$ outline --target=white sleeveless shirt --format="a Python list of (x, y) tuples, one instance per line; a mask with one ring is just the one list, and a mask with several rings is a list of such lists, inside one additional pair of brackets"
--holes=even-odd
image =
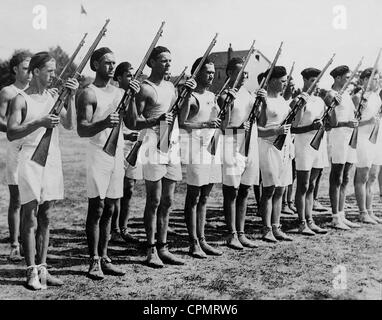
[[(23, 123), (29, 123), (45, 116), (49, 113), (53, 106), (55, 101), (51, 94), (47, 92), (44, 94), (46, 98), (42, 101), (38, 101), (29, 95), (24, 92), (19, 92), (24, 98), (26, 102), (26, 116)], [(40, 141), (46, 130), (46, 127), (41, 127), (36, 130), (27, 136), (23, 138), (21, 144), (22, 146), (37, 147)], [(59, 148), (58, 131), (58, 127), (53, 128), (53, 129), (50, 147), (50, 151), (55, 148)]]
[[(105, 119), (112, 113), (117, 109), (118, 105), (121, 100), (124, 93), (122, 89), (116, 87), (111, 85), (108, 87), (110, 91), (105, 91), (102, 87), (102, 89), (97, 87), (93, 84), (88, 85), (94, 92), (96, 96), (97, 103), (91, 122), (97, 122)], [(113, 128), (106, 128), (90, 138), (89, 141), (93, 144), (103, 148)], [(123, 125), (121, 125), (118, 140), (117, 146), (123, 148), (124, 144), (123, 135), (122, 131)]]
[[(142, 113), (143, 117), (147, 118), (158, 117), (162, 114), (168, 112), (171, 106), (171, 103), (175, 97), (175, 89), (173, 85), (170, 81), (163, 81), (158, 85), (146, 79), (143, 83), (147, 84), (153, 88), (156, 95), (156, 99), (152, 105), (146, 105)], [(179, 131), (178, 118), (174, 122), (173, 130), (171, 136), (171, 141), (173, 142), (178, 141), (179, 137)], [(160, 132), (160, 125), (149, 128), (149, 129), (153, 130), (159, 138)], [(141, 133), (143, 134), (145, 130), (142, 130)]]

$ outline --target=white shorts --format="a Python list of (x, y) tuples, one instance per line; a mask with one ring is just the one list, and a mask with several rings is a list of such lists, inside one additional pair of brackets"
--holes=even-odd
[(136, 180), (142, 180), (143, 178), (142, 164), (140, 158), (140, 151), (138, 152), (136, 165), (135, 166), (131, 166), (126, 160), (126, 158), (129, 154), (131, 150), (134, 145), (134, 143), (130, 141), (125, 141), (124, 150), (124, 161), (125, 177)]
[(329, 137), (329, 150), (331, 162), (335, 164), (345, 164), (346, 162), (354, 164), (357, 159), (356, 150), (351, 148), (349, 144), (352, 132), (352, 128), (340, 127), (342, 128), (334, 128), (330, 130), (328, 135)]
[(295, 134), (295, 151), (296, 171), (309, 171), (313, 168), (319, 169), (324, 168), (325, 164), (325, 152), (327, 158), (327, 152), (326, 143), (324, 143), (324, 139), (326, 139), (326, 136), (324, 136), (322, 141), (318, 150), (313, 149), (310, 144), (315, 134), (315, 130), (314, 132), (310, 132), (301, 134)]
[(266, 187), (274, 186), (279, 187), (284, 187), (292, 184), (292, 156), (290, 152), (291, 148), (290, 144), (292, 143), (290, 139), (291, 139), (289, 134), (286, 139), (285, 145), (281, 151), (276, 148), (270, 141), (260, 138), (258, 139), (259, 151), (259, 162), (261, 174), (262, 182), (263, 186)]
[(183, 156), (183, 160), (187, 163), (187, 173), (186, 180), (188, 185), (199, 186), (207, 185), (213, 183), (222, 183), (222, 167), (220, 161), (220, 153), (213, 155), (208, 151), (208, 147), (213, 134), (214, 134), (214, 130), (208, 129), (196, 129), (187, 135), (189, 140), (182, 143), (188, 153), (188, 157)]
[(375, 159), (375, 157), (377, 146), (376, 144), (372, 144), (369, 140), (369, 138), (371, 131), (371, 126), (367, 126), (363, 127), (359, 127), (358, 137), (357, 144), (356, 152), (357, 154), (357, 160), (356, 167), (359, 168), (367, 168), (365, 167), (371, 168), (372, 165)]
[(172, 142), (167, 153), (161, 152), (157, 147), (157, 141), (158, 141), (156, 133), (149, 128), (146, 132), (141, 148), (140, 160), (142, 164), (143, 172), (143, 179), (150, 181), (157, 181), (163, 178), (175, 181), (182, 181), (182, 173), (180, 161), (180, 157), (179, 142)]
[(89, 143), (87, 147), (86, 165), (87, 167), (87, 194), (88, 198), (93, 198), (100, 197), (100, 199), (110, 198), (111, 199), (117, 199), (122, 198), (123, 194), (124, 166), (123, 151), (121, 147), (117, 147), (115, 158), (104, 152), (101, 147), (91, 143)]
[(43, 167), (31, 160), (31, 158), (36, 148), (33, 146), (23, 146), (20, 152), (19, 173), (19, 180), (18, 178), (21, 204), (25, 204), (36, 199), (39, 204), (46, 201), (59, 200), (64, 198), (64, 191), (63, 176), (60, 150), (51, 146), (49, 152), (45, 167)]
[(259, 167), (258, 146), (256, 128), (253, 128), (248, 156), (246, 158), (244, 154), (245, 136), (244, 130), (240, 130), (240, 132), (233, 134), (227, 130), (225, 135), (222, 135), (220, 139), (223, 140), (222, 163), (223, 161), (222, 170), (222, 181), (224, 185), (238, 188), (241, 184), (250, 186), (259, 184), (259, 175), (260, 171)]
[(18, 175), (19, 161), (20, 157), (19, 155), (21, 148), (21, 147), (18, 141), (13, 141), (11, 142), (7, 141), (6, 154), (6, 181), (8, 185), (18, 185)]

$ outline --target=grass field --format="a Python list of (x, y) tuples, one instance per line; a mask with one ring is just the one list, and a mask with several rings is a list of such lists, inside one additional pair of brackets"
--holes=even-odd
[[(177, 184), (175, 201), (169, 223), (178, 234), (169, 236), (170, 249), (187, 260), (186, 266), (167, 266), (161, 270), (152, 269), (144, 265), (145, 249), (141, 246), (118, 243), (109, 245), (109, 256), (128, 272), (124, 277), (109, 277), (99, 282), (92, 281), (85, 276), (88, 268), (86, 239), (84, 231), (87, 205), (85, 178), (84, 148), (86, 140), (78, 138), (75, 132), (62, 132), (61, 139), (63, 165), (65, 184), (65, 199), (56, 203), (51, 220), (51, 235), (48, 262), (52, 274), (57, 275), (65, 281), (65, 286), (32, 293), (24, 287), (25, 263), (10, 264), (7, 260), (9, 251), (7, 217), (8, 193), (5, 181), (5, 137), (1, 136), (0, 170), (0, 299), (149, 299), (378, 299), (382, 299), (382, 226), (364, 226), (360, 229), (351, 231), (337, 231), (331, 228), (325, 236), (307, 237), (295, 234), (293, 243), (268, 244), (260, 240), (261, 220), (256, 215), (256, 206), (252, 193), (250, 198), (246, 226), (246, 233), (259, 244), (259, 248), (236, 251), (224, 246), (225, 228), (223, 219), (221, 185), (215, 186), (209, 204), (206, 232), (207, 239), (224, 250), (224, 256), (199, 261), (188, 256), (188, 239), (183, 217), (183, 211), (186, 186), (184, 182)], [(145, 199), (144, 185), (141, 180), (137, 185), (132, 207), (133, 212), (130, 226), (132, 233), (144, 241), (143, 214)], [(325, 169), (320, 191), (320, 202), (329, 208), (328, 189), (328, 170)], [(292, 235), (297, 231), (297, 218), (282, 216), (282, 224)], [(356, 219), (357, 213), (352, 187), (348, 198), (350, 217)], [(319, 225), (329, 226), (330, 218), (329, 213), (315, 215)], [(338, 269), (342, 269), (347, 288), (335, 286)], [(376, 212), (381, 216), (382, 208), (376, 195)]]

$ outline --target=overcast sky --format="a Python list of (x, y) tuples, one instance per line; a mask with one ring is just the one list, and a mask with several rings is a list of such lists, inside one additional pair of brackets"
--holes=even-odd
[[(7, 59), (16, 48), (27, 48), (34, 52), (45, 50), (49, 47), (59, 45), (69, 54), (75, 49), (84, 32), (90, 32), (82, 53), (84, 53), (97, 34), (107, 18), (111, 19), (106, 36), (101, 42), (100, 46), (109, 46), (116, 54), (117, 62), (126, 60), (138, 65), (162, 21), (166, 21), (164, 32), (159, 44), (166, 46), (172, 51), (172, 74), (179, 74), (186, 64), (191, 67), (194, 60), (203, 54), (215, 33), (220, 33), (214, 51), (225, 51), (231, 42), (234, 50), (247, 50), (253, 39), (256, 39), (256, 48), (262, 51), (271, 60), (282, 40), (285, 47), (278, 63), (289, 68), (295, 59), (295, 76), (298, 85), (300, 80), (299, 72), (306, 67), (322, 68), (334, 52), (337, 54), (333, 66), (347, 64), (352, 68), (357, 64), (361, 56), (365, 56), (364, 68), (372, 65), (379, 49), (382, 45), (382, 1), (378, 0), (261, 0), (107, 0), (1, 0), (0, 21), (0, 59)], [(47, 9), (47, 29), (37, 30), (32, 26), (38, 16), (32, 12), (36, 5), (44, 5)], [(329, 85), (330, 79), (328, 74), (321, 82)], [(92, 74), (88, 66), (83, 73), (88, 75)], [(81, 3), (88, 14), (81, 14)]]

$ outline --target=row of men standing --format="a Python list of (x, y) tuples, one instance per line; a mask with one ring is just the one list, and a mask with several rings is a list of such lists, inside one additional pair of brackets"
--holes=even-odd
[[(171, 64), (171, 53), (166, 47), (155, 47), (148, 62), (151, 72), (150, 76), (141, 83), (132, 79), (134, 70), (129, 63), (122, 63), (115, 70), (115, 57), (109, 48), (100, 48), (93, 53), (90, 62), (91, 69), (97, 73), (94, 82), (78, 93), (78, 81), (70, 79), (64, 84), (72, 92), (60, 116), (49, 115), (56, 94), (56, 90), (48, 90), (55, 73), (55, 60), (44, 51), (30, 58), (21, 56), (10, 64), (16, 74), (16, 83), (1, 92), (8, 93), (6, 101), (7, 135), (10, 141), (7, 164), (7, 177), (12, 197), (15, 193), (14, 186), (18, 186), (22, 208), (22, 240), (27, 268), (27, 286), (34, 290), (44, 288), (48, 285), (63, 285), (62, 281), (49, 273), (45, 265), (49, 238), (49, 214), (53, 200), (63, 199), (63, 184), (57, 125), (61, 122), (68, 129), (73, 129), (76, 100), (77, 114), (77, 131), (80, 137), (90, 138), (86, 151), (88, 211), (86, 223), (86, 230), (90, 259), (88, 276), (94, 279), (103, 279), (105, 274), (124, 275), (124, 271), (112, 263), (107, 253), (112, 217), (116, 210), (120, 212), (121, 235), (131, 241), (127, 228), (129, 199), (136, 179), (144, 178), (146, 186), (146, 200), (144, 221), (147, 238), (147, 265), (162, 268), (164, 263), (184, 265), (184, 260), (168, 251), (167, 236), (169, 214), (173, 199), (176, 182), (182, 180), (180, 157), (178, 120), (168, 111), (178, 94), (172, 83), (166, 80)], [(371, 130), (380, 106), (376, 83), (372, 86), (368, 104), (360, 123), (354, 119), (354, 104), (349, 97), (336, 94), (349, 76), (349, 68), (341, 66), (331, 72), (335, 82), (325, 99), (304, 93), (321, 71), (313, 68), (306, 68), (302, 73), (304, 84), (303, 92), (296, 98), (306, 99), (306, 106), (298, 111), (293, 125), (281, 125), (291, 108), (282, 94), (287, 78), (285, 68), (277, 65), (271, 74), (267, 90), (259, 90), (255, 94), (265, 99), (257, 124), (253, 123), (249, 155), (244, 157), (242, 150), (246, 132), (250, 127), (247, 121), (255, 97), (244, 88), (247, 72), (242, 77), (236, 90), (226, 90), (217, 98), (208, 89), (214, 78), (214, 63), (207, 59), (195, 80), (189, 79), (184, 85), (193, 92), (186, 97), (179, 115), (179, 127), (189, 132), (185, 217), (190, 239), (190, 256), (203, 259), (208, 255), (221, 255), (223, 251), (206, 243), (204, 230), (207, 200), (214, 183), (223, 183), (224, 213), (228, 229), (227, 245), (234, 249), (253, 248), (257, 245), (244, 234), (248, 194), (251, 186), (260, 184), (261, 173), (262, 194), (259, 208), (263, 221), (263, 239), (272, 242), (294, 240), (281, 230), (280, 219), (282, 196), (286, 186), (292, 184), (292, 159), (295, 154), (297, 177), (296, 204), (299, 216), (299, 233), (309, 236), (328, 232), (314, 223), (312, 216), (313, 194), (312, 187), (324, 162), (325, 144), (317, 151), (309, 146), (326, 106), (336, 99), (339, 105), (329, 119), (333, 128), (329, 133), (332, 167), (330, 193), (333, 215), (333, 226), (342, 229), (360, 226), (345, 218), (343, 207), (349, 170), (356, 157), (347, 142), (354, 126), (360, 125), (360, 132), (356, 176), (356, 195), (362, 222), (374, 223), (380, 222), (371, 209), (370, 190), (366, 187), (370, 170), (382, 160), (375, 147), (365, 138)], [(124, 91), (129, 88), (135, 93), (124, 119), (126, 126), (139, 131), (125, 133), (125, 139), (142, 141), (137, 167), (131, 167), (123, 161), (132, 144), (124, 151), (124, 133), (120, 130), (115, 158), (107, 154), (102, 149), (113, 127), (118, 126), (121, 116), (115, 112)], [(46, 128), (53, 128), (53, 136), (46, 166), (41, 167), (30, 159)], [(168, 152), (159, 151), (156, 147), (162, 123), (174, 126)], [(243, 63), (242, 59), (234, 58), (229, 61), (226, 71), (232, 85)], [(219, 109), (228, 94), (234, 96), (234, 103), (223, 122), (218, 117)], [(210, 139), (218, 127), (222, 133), (215, 157), (207, 151)], [(279, 134), (288, 134), (281, 152), (272, 145)], [(13, 254), (17, 253), (17, 231), (11, 234)], [(365, 83), (372, 72), (367, 68), (360, 76)], [(119, 201), (126, 189), (129, 194), (122, 202), (122, 209), (118, 210)], [(120, 89), (110, 84), (112, 78), (119, 82)], [(269, 70), (259, 76), (259, 84)], [(18, 174), (15, 166), (19, 157)], [(295, 136), (293, 146), (291, 131)], [(200, 59), (193, 64), (194, 70)], [(30, 73), (33, 77), (28, 86)]]

